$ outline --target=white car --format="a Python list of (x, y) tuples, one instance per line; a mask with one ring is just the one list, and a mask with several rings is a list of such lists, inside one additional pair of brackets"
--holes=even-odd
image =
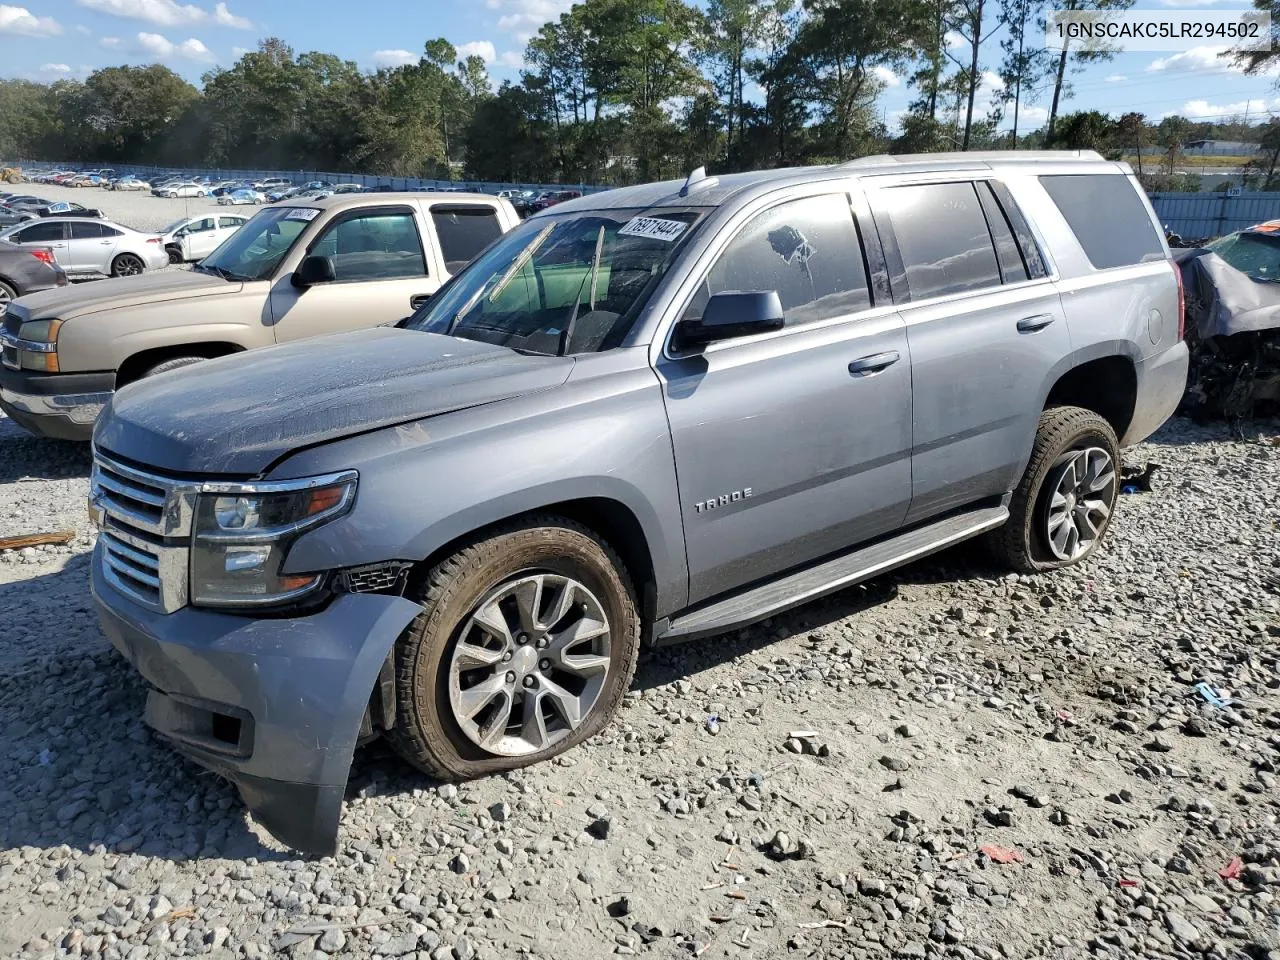
[(110, 276), (114, 277), (135, 275), (167, 266), (169, 259), (160, 236), (139, 232), (109, 221), (80, 218), (46, 218), (0, 230), (0, 241), (27, 247), (43, 247), (51, 250), (57, 262), (70, 277)]
[(261, 192), (247, 188), (242, 188), (227, 192), (217, 198), (217, 204), (222, 205), (259, 205), (265, 203), (265, 197)]
[(231, 214), (219, 214), (184, 218), (169, 225), (161, 231), (162, 242), (171, 263), (179, 263), (200, 260), (209, 254), (247, 222), (248, 216)]
[(146, 181), (133, 177), (125, 177), (118, 180), (107, 183), (107, 189), (114, 191), (126, 192), (129, 191), (147, 191), (152, 189), (152, 185)]
[(206, 185), (190, 181), (184, 181), (176, 183), (163, 185), (154, 189), (152, 194), (167, 198), (204, 198), (210, 196), (210, 189)]

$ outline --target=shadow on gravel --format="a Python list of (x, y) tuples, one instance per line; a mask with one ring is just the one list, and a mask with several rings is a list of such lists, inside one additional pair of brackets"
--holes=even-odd
[(0, 484), (26, 480), (72, 479), (87, 477), (91, 469), (90, 444), (33, 437), (5, 419), (0, 418), (0, 442), (3, 446), (4, 457), (0, 459)]
[(0, 782), (0, 849), (69, 847), (92, 853), (97, 848), (178, 862), (209, 857), (297, 860), (297, 853), (278, 853), (264, 846), (248, 828), (243, 804), (232, 786), (183, 759), (147, 730), (142, 719), (147, 686), (108, 644), (96, 625), (87, 587), (88, 554), (73, 557), (62, 570), (0, 585), (0, 610), (6, 611), (0, 629), (5, 644), (0, 664), (0, 754), (6, 772)]

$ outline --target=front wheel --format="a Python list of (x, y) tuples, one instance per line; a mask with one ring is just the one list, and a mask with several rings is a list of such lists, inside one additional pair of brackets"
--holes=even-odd
[(138, 275), (144, 272), (145, 266), (141, 258), (133, 254), (121, 254), (112, 261), (110, 274), (114, 277), (120, 277)]
[(1028, 574), (1077, 564), (1093, 554), (1109, 527), (1119, 493), (1120, 449), (1114, 430), (1105, 418), (1085, 408), (1067, 406), (1048, 409), (1041, 414), (1033, 451), (1024, 475), (1012, 494), (1009, 522), (989, 536), (995, 553), (1017, 571)]
[(18, 296), (16, 290), (6, 282), (0, 280), (0, 314), (3, 314), (7, 308), (9, 302)]
[(617, 711), (635, 670), (641, 627), (633, 590), (624, 567), (614, 551), (591, 531), (568, 519), (545, 516), (517, 523), (469, 546), (430, 570), (419, 594), (424, 609), (399, 642), (396, 651), (396, 725), (387, 734), (396, 751), (425, 772), (443, 778), (469, 778), (517, 768), (558, 755), (600, 731)]

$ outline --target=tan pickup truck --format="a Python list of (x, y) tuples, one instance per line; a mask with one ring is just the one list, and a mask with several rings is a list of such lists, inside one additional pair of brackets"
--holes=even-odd
[(508, 200), (477, 194), (334, 195), (325, 199), (288, 201), (263, 209), (193, 268), (120, 278), (30, 295), (10, 302), (0, 334), (0, 409), (31, 433), (66, 439), (88, 440), (97, 416), (116, 388), (152, 374), (252, 348), (393, 322), (414, 312), (487, 245), (520, 221)]

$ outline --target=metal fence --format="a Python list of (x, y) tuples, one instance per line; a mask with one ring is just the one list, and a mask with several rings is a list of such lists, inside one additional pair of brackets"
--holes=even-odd
[(1158, 192), (1150, 195), (1155, 210), (1162, 223), (1184, 238), (1193, 238), (1224, 235), (1267, 220), (1280, 219), (1280, 192), (1253, 192), (1230, 196), (1226, 192), (1212, 193), (1188, 193)]
[(110, 166), (119, 175), (133, 174), (146, 180), (161, 173), (190, 178), (200, 176), (207, 176), (221, 180), (242, 180), (257, 181), (273, 178), (284, 178), (296, 183), (303, 183), (314, 180), (324, 180), (334, 183), (356, 183), (366, 187), (388, 187), (395, 190), (436, 190), (457, 189), (494, 194), (502, 190), (577, 190), (585, 194), (599, 192), (609, 188), (583, 184), (549, 184), (435, 179), (347, 173), (313, 170), (255, 170), (202, 167), (198, 168), (182, 168), (124, 164), (101, 164), (22, 161), (12, 164), (27, 169), (91, 170)]

